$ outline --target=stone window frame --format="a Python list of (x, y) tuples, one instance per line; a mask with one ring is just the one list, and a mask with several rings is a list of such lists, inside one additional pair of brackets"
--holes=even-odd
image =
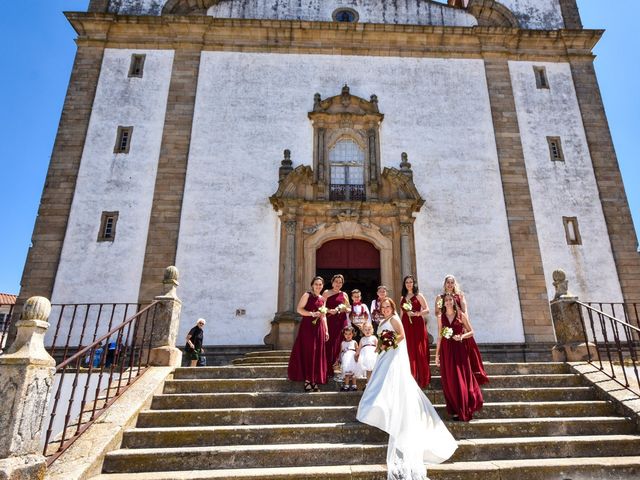
[(565, 231), (565, 235), (566, 239), (568, 245), (582, 245), (582, 240), (581, 236), (577, 217), (572, 217), (562, 216)]
[(131, 53), (131, 62), (129, 65), (129, 78), (141, 78), (144, 74), (144, 63), (147, 56), (145, 53)]
[(563, 151), (561, 138), (558, 136), (546, 136), (549, 150), (550, 160), (556, 162), (556, 161), (561, 162), (565, 162), (565, 157)]
[(550, 89), (550, 86), (546, 69), (546, 67), (542, 66), (533, 66), (537, 89)]
[[(359, 13), (355, 9), (347, 7), (340, 7), (335, 9), (332, 13), (332, 19), (334, 22), (349, 23), (355, 23), (359, 21)], [(338, 15), (344, 12), (353, 15), (353, 18), (349, 20), (338, 20)]]
[(116, 141), (114, 147), (114, 153), (119, 154), (128, 154), (130, 150), (131, 143), (133, 131), (134, 126), (118, 126), (117, 130)]
[(99, 242), (114, 242), (116, 235), (116, 228), (118, 220), (119, 215), (119, 211), (102, 211), (101, 218), (100, 227), (97, 240)]
[(321, 100), (318, 93), (314, 98), (314, 110), (308, 114), (314, 128), (313, 165), (314, 177), (317, 199), (321, 200), (330, 199), (330, 170), (329, 151), (341, 138), (348, 138), (354, 140), (364, 152), (364, 196), (367, 200), (378, 198), (378, 191), (381, 172), (380, 145), (380, 125), (385, 115), (378, 112), (377, 95), (371, 95), (371, 99), (367, 100), (350, 94), (349, 87), (345, 84), (340, 95)]

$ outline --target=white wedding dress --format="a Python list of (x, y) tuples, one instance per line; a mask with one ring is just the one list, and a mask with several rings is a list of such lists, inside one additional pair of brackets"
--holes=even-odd
[[(452, 456), (457, 447), (457, 443), (440, 418), (433, 406), (415, 381), (411, 373), (406, 341), (402, 341), (396, 349), (392, 349), (380, 354), (359, 405), (357, 416), (358, 421), (378, 428), (390, 434), (387, 454), (388, 480), (427, 480), (425, 463), (442, 463)], [(395, 330), (388, 318), (379, 325), (378, 332), (385, 330)]]

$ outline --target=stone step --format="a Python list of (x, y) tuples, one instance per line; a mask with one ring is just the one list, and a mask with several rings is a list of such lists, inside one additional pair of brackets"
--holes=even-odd
[[(552, 479), (597, 480), (609, 479), (614, 480), (636, 480), (640, 475), (640, 455), (627, 457), (593, 457), (537, 459), (500, 460), (481, 462), (461, 462), (429, 466), (428, 475), (431, 480), (503, 480), (507, 479), (530, 480)], [(93, 480), (319, 480), (386, 480), (386, 465), (341, 465), (336, 466), (240, 469), (232, 470), (200, 470), (110, 474), (97, 475)]]
[[(344, 422), (342, 423), (263, 425), (244, 425), (221, 427), (198, 426), (194, 427), (136, 428), (125, 432), (121, 448), (162, 448), (207, 446), (312, 443), (378, 443), (387, 441), (387, 435), (378, 429), (358, 422)], [(567, 418), (507, 419), (502, 420), (488, 419), (474, 420), (470, 422), (447, 422), (447, 427), (456, 439), (497, 438), (504, 436), (507, 431), (510, 436), (525, 437), (559, 436), (632, 434), (636, 431), (633, 424), (628, 418), (616, 417), (571, 417)]]
[[(304, 407), (257, 408), (229, 408), (211, 409), (205, 408), (191, 409), (154, 410), (140, 412), (138, 419), (138, 427), (144, 428), (151, 427), (211, 426), (238, 425), (331, 423), (354, 422), (358, 406), (310, 406)], [(565, 401), (561, 402), (511, 402), (485, 403), (483, 409), (473, 416), (478, 419), (499, 418), (581, 417), (610, 416), (616, 415), (611, 403), (604, 401)], [(442, 418), (446, 418), (446, 408), (442, 403), (434, 405)]]
[[(206, 393), (229, 392), (278, 392), (301, 391), (300, 383), (294, 382), (281, 378), (225, 378), (223, 379), (182, 379), (166, 380), (164, 387), (164, 393)], [(557, 387), (584, 386), (584, 381), (580, 375), (574, 374), (535, 374), (531, 375), (492, 375), (490, 385), (494, 388), (537, 387)], [(430, 387), (436, 389), (441, 388), (441, 377), (432, 377)], [(335, 384), (331, 382), (323, 388), (331, 390), (336, 390)]]
[[(307, 444), (247, 445), (117, 450), (106, 455), (103, 468), (104, 473), (167, 471), (183, 470), (186, 465), (190, 468), (207, 469), (260, 468), (266, 465), (273, 467), (295, 467), (300, 466), (377, 464), (385, 462), (387, 443), (372, 444), (311, 443)], [(640, 435), (594, 435), (590, 436), (538, 437), (460, 440), (458, 448), (451, 461), (466, 461), (509, 460), (523, 458), (556, 458), (601, 456), (634, 456), (640, 451)]]
[(245, 353), (244, 357), (267, 356), (289, 356), (292, 350), (259, 350), (257, 351), (249, 352)]
[(289, 360), (289, 355), (272, 355), (268, 356), (260, 355), (254, 356), (247, 356), (235, 359), (232, 362), (233, 365), (272, 365), (272, 364), (276, 365), (280, 364), (287, 365)]
[[(295, 392), (261, 392), (257, 393), (249, 392), (222, 393), (182, 394), (165, 394), (157, 395), (152, 399), (152, 409), (199, 408), (224, 408), (232, 405), (237, 408), (257, 408), (287, 406), (357, 405), (362, 395), (362, 391), (354, 392), (341, 392), (334, 390), (310, 394), (301, 391)], [(541, 388), (483, 388), (483, 394), (485, 402), (565, 401), (588, 400), (596, 400), (595, 393), (592, 387), (543, 387)], [(426, 395), (432, 403), (444, 403), (444, 396), (441, 390), (425, 390)]]
[[(177, 368), (174, 373), (174, 379), (212, 379), (235, 378), (287, 378), (287, 365), (249, 365), (205, 367), (189, 367)], [(562, 363), (486, 363), (485, 368), (489, 376), (496, 375), (552, 374), (564, 374), (569, 373), (569, 367)], [(431, 371), (434, 376), (439, 375), (439, 368), (432, 364)]]

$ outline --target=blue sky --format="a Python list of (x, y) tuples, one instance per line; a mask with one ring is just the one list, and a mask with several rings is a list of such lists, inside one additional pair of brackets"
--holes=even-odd
[[(0, 133), (1, 188), (4, 205), (0, 215), (0, 293), (17, 293), (34, 223), (75, 52), (74, 33), (61, 11), (85, 11), (89, 0), (23, 0), (3, 3), (3, 14), (0, 18), (0, 39), (3, 73), (0, 77)], [(640, 231), (640, 163), (636, 158), (640, 121), (640, 97), (637, 92), (637, 80), (640, 76), (640, 35), (637, 29), (637, 20), (640, 16), (640, 2), (633, 0), (615, 2), (599, 0), (578, 0), (585, 28), (606, 28), (606, 34), (596, 49), (596, 68), (636, 228)]]

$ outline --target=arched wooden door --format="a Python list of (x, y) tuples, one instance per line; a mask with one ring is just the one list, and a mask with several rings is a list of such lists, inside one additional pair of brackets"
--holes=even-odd
[(350, 294), (351, 290), (356, 288), (362, 291), (363, 300), (368, 304), (373, 300), (377, 287), (380, 283), (380, 253), (373, 244), (363, 240), (355, 239), (339, 239), (326, 242), (316, 251), (316, 273), (325, 279), (326, 287), (330, 289), (330, 281), (332, 276), (339, 273), (345, 276), (345, 284), (342, 290)]

